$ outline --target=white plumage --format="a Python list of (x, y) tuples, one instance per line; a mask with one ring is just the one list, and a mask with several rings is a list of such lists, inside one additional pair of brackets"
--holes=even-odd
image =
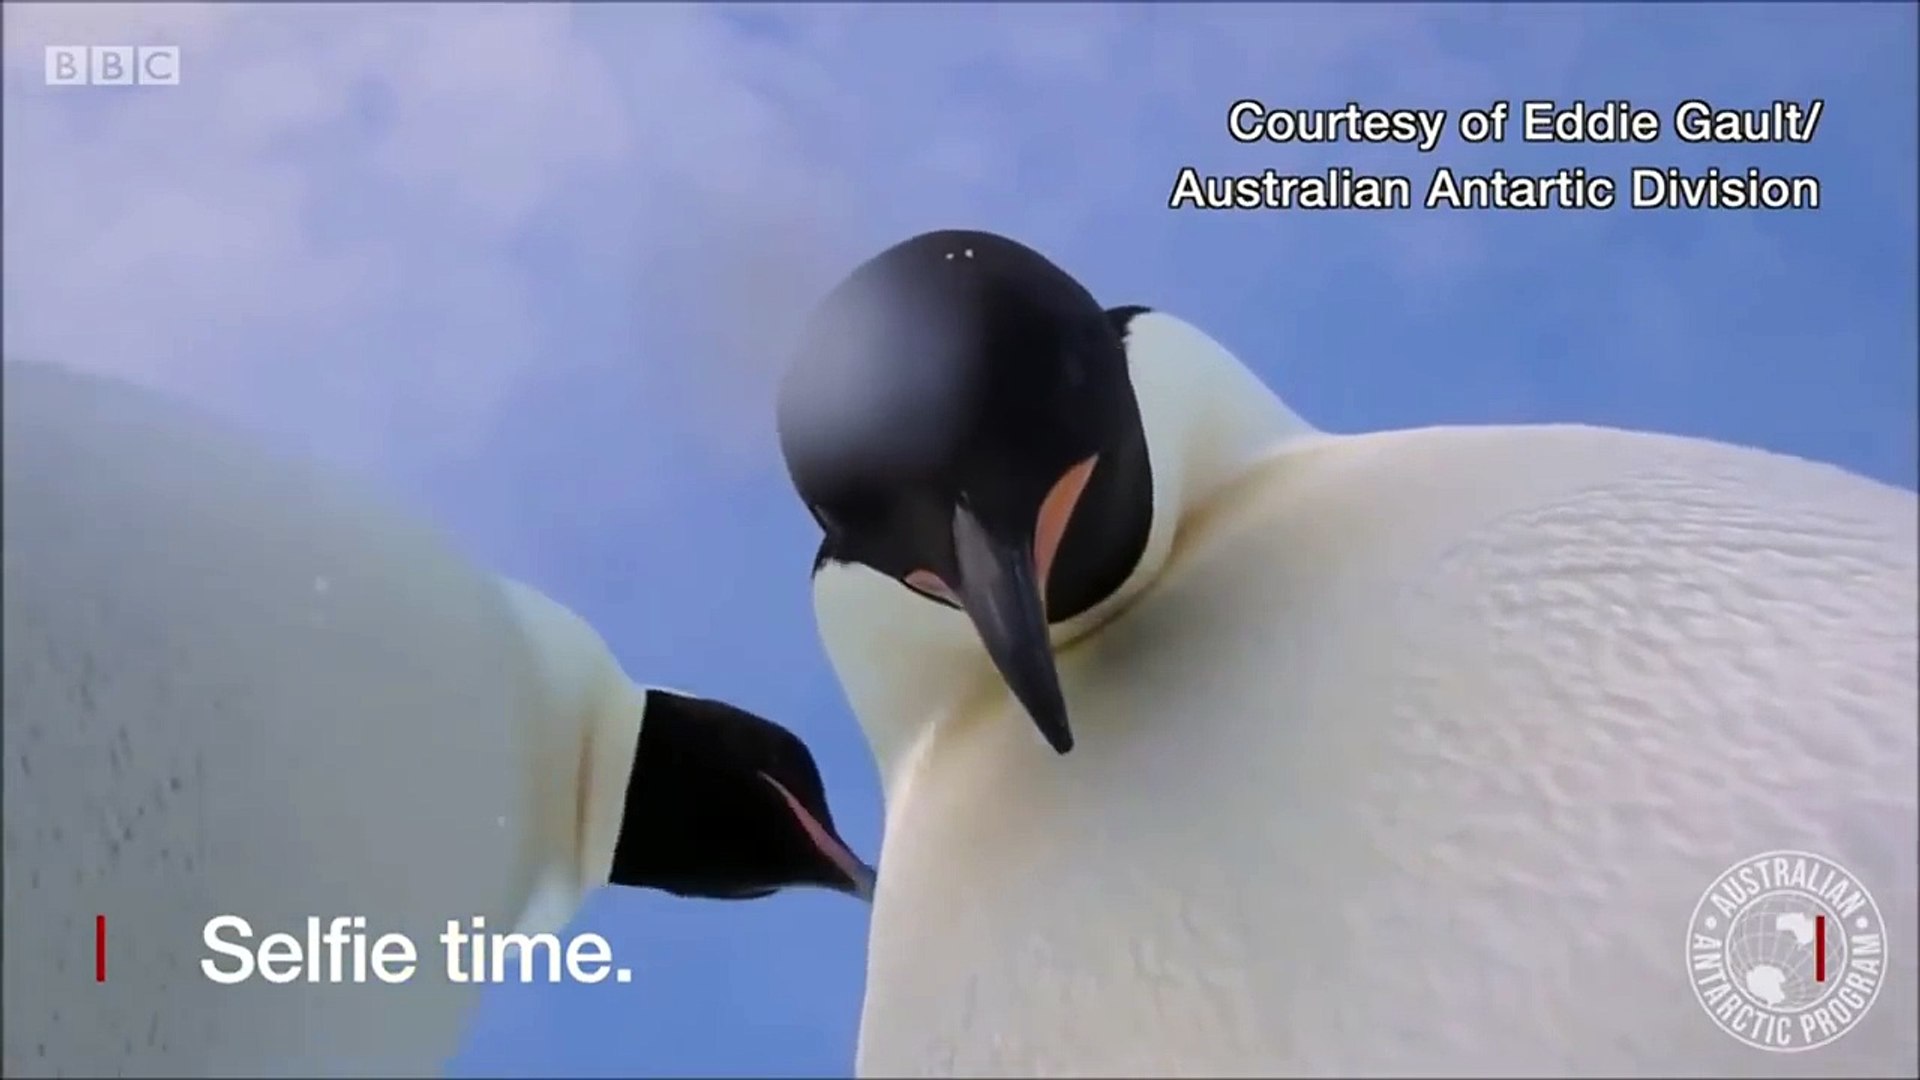
[[(1916, 501), (1914, 495), (1804, 460), (1692, 439), (1573, 426), (1436, 428), (1346, 437), (1313, 432), (1218, 344), (1175, 318), (1136, 317), (1127, 350), (1152, 462), (1157, 509), (1146, 557), (1116, 597), (1054, 632), (1059, 674), (1080, 744), (1064, 758), (1048, 753), (987, 659), (968, 620), (853, 562), (824, 565), (815, 578), (822, 641), (879, 759), (888, 813), (857, 1070), (863, 1075), (1914, 1075), (1916, 914)], [(1884, 990), (1857, 1030), (1811, 1054), (1761, 1054), (1721, 1032), (1694, 1002), (1683, 948), (1690, 910), (1717, 874), (1735, 859), (1782, 847), (1836, 857), (1874, 892), (1892, 937)]]
[[(444, 980), (437, 936), (447, 919), (484, 915), (490, 929), (560, 930), (586, 888), (606, 882), (644, 702), (593, 631), (548, 598), (478, 570), (435, 533), (321, 471), (273, 456), (167, 400), (124, 384), (37, 365), (5, 366), (5, 1075), (436, 1075), (455, 1048), (475, 989)], [(419, 973), (407, 985), (214, 984), (200, 974), (203, 924), (221, 913), (246, 917), (256, 935), (301, 930), (308, 915), (364, 914), (370, 933), (406, 932), (421, 946)], [(93, 915), (108, 915), (108, 982), (93, 981)]]

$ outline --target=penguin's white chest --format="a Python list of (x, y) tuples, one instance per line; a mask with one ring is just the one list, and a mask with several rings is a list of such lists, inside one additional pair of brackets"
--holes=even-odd
[[(447, 921), (485, 915), (492, 930), (509, 930), (536, 870), (527, 760), (540, 700), (524, 643), (493, 582), (420, 527), (317, 471), (269, 455), (142, 391), (44, 368), (7, 374), (5, 521), (5, 772), (7, 1073), (90, 1075), (437, 1074), (455, 1047), (477, 987), (447, 980), (438, 936)], [(356, 970), (305, 966), (295, 982), (217, 985), (202, 972), (202, 959), (236, 971), (237, 961), (204, 945), (205, 924), (223, 914), (248, 920), (252, 946), (282, 931), (305, 942), (307, 917), (364, 916), (367, 940), (398, 931), (417, 944), (418, 971), (403, 985), (355, 984)], [(92, 981), (94, 912), (108, 915), (107, 981)]]
[(1666, 439), (1570, 429), (1416, 432), (1354, 440), (1273, 468), (1233, 492), (1139, 605), (1059, 659), (1081, 746), (1058, 759), (1004, 703), (945, 721), (891, 797), (858, 1068), (865, 1075), (995, 1074), (1672, 1073), (1884, 1072), (1912, 1062), (1913, 950), (1904, 950), (1869, 1023), (1809, 1063), (1758, 1054), (1719, 1031), (1693, 1001), (1682, 946), (1692, 904), (1726, 863), (1761, 850), (1796, 846), (1837, 856), (1874, 888), (1889, 927), (1914, 920), (1914, 534), (1912, 497), (1784, 459)]

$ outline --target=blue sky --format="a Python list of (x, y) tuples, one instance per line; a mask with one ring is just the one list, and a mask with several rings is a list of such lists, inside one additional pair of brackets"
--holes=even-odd
[[(1578, 421), (1697, 434), (1825, 460), (1909, 489), (1916, 484), (1916, 23), (1912, 4), (1583, 6), (748, 6), (8, 5), (5, 14), (5, 350), (137, 378), (209, 406), (277, 442), (360, 472), (447, 528), (478, 560), (543, 588), (595, 622), (633, 676), (726, 697), (790, 724), (815, 746), (846, 834), (866, 854), (879, 849), (877, 777), (814, 639), (806, 587), (812, 528), (785, 486), (770, 428), (770, 392), (794, 318), (854, 262), (918, 230), (954, 225), (1001, 230), (1047, 251), (1110, 303), (1141, 302), (1182, 314), (1231, 346), (1310, 421), (1342, 432), (1448, 423)], [(845, 1074), (851, 1067), (863, 980), (865, 909), (843, 897), (806, 894), (730, 906), (611, 891), (593, 897), (575, 928), (607, 935), (633, 984), (492, 990), (452, 1068), (459, 1074)], [(1425, 178), (1440, 163), (1467, 170), (1755, 165), (1824, 181), (1819, 212), (1169, 212), (1165, 204), (1178, 168), (1317, 172), (1334, 163)], [(1227, 105), (1248, 96), (1280, 106), (1482, 107), (1499, 98), (1626, 98), (1666, 114), (1688, 96), (1740, 107), (1824, 97), (1826, 115), (1812, 144), (1760, 147), (1465, 145), (1450, 135), (1431, 156), (1403, 147), (1236, 145), (1224, 133)], [(181, 86), (49, 89), (40, 84), (44, 44), (180, 44)]]

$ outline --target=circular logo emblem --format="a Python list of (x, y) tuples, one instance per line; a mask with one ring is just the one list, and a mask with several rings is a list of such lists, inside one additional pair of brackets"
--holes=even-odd
[(1737, 1039), (1761, 1050), (1790, 1053), (1811, 1050), (1837, 1040), (1857, 1025), (1876, 999), (1883, 980), (1887, 946), (1881, 914), (1871, 895), (1855, 877), (1832, 860), (1805, 852), (1782, 850), (1747, 857), (1721, 873), (1694, 908), (1687, 936), (1686, 956), (1695, 995), (1712, 1020)]

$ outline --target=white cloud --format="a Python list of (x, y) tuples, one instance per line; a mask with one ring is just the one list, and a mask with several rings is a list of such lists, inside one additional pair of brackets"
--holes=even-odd
[[(382, 457), (399, 438), (456, 438), (477, 421), (539, 348), (542, 334), (509, 249), (519, 230), (590, 168), (616, 164), (627, 150), (618, 104), (599, 57), (572, 36), (564, 9), (492, 6), (473, 17), (444, 17), (447, 8), (127, 6), (43, 6), (7, 8), (7, 353), (56, 359), (182, 390), (358, 458)], [(180, 87), (76, 88), (39, 86), (41, 46), (82, 43), (180, 44)], [(431, 404), (428, 417), (398, 415)]]
[[(1597, 11), (1522, 20), (1502, 8), (982, 5), (128, 5), (6, 6), (6, 351), (104, 369), (182, 391), (328, 454), (405, 470), (464, 453), (518, 392), (567, 372), (627, 369), (639, 426), (664, 426), (726, 462), (769, 461), (768, 398), (793, 320), (848, 262), (921, 228), (960, 225), (999, 228), (1053, 251), (1126, 249), (1125, 262), (1086, 268), (1107, 290), (1138, 290), (1200, 234), (1310, 251), (1327, 236), (1325, 222), (1283, 215), (1188, 215), (1159, 211), (1180, 163), (1218, 171), (1327, 164), (1328, 147), (1235, 147), (1223, 135), (1225, 105), (1239, 95), (1292, 105), (1341, 105), (1362, 85), (1369, 104), (1462, 107), (1516, 92), (1566, 94), (1590, 36), (1624, 33), (1619, 16)], [(1439, 305), (1488, 251), (1483, 220), (1415, 213), (1346, 221), (1338, 235), (1416, 305)], [(180, 44), (179, 88), (42, 87), (44, 44)], [(1341, 159), (1421, 171), (1408, 152), (1338, 149)], [(1321, 272), (1321, 259), (1284, 257), (1272, 271), (1304, 282)], [(1839, 55), (1816, 34), (1809, 55)]]
[[(1344, 62), (1365, 42), (1400, 38), (1387, 16), (1337, 19), (1303, 8), (1284, 49), (1247, 33), (1229, 10), (1147, 15), (1171, 32), (1141, 35), (1126, 11), (1085, 7), (721, 9), (654, 5), (573, 11), (557, 6), (33, 5), (7, 7), (7, 351), (102, 369), (181, 391), (337, 455), (365, 461), (458, 452), (528, 374), (593, 363), (645, 363), (683, 426), (725, 433), (710, 445), (764, 451), (764, 441), (732, 437), (761, 426), (786, 327), (850, 257), (912, 229), (967, 222), (1060, 234), (1097, 227), (1116, 200), (1160, 197), (1143, 134), (1169, 112), (1187, 112), (1181, 84), (1222, 63), (1258, 69), (1275, 93), (1308, 85), (1320, 64)], [(183, 50), (181, 87), (99, 89), (39, 85), (45, 44), (179, 44)], [(633, 296), (634, 339), (654, 354), (636, 359), (575, 331), (567, 305), (541, 293), (554, 267), (625, 285)], [(1146, 177), (1146, 187), (1103, 196), (1116, 177)], [(1181, 123), (1215, 125), (1215, 102)], [(900, 49), (902, 39), (938, 42), (938, 49)]]

